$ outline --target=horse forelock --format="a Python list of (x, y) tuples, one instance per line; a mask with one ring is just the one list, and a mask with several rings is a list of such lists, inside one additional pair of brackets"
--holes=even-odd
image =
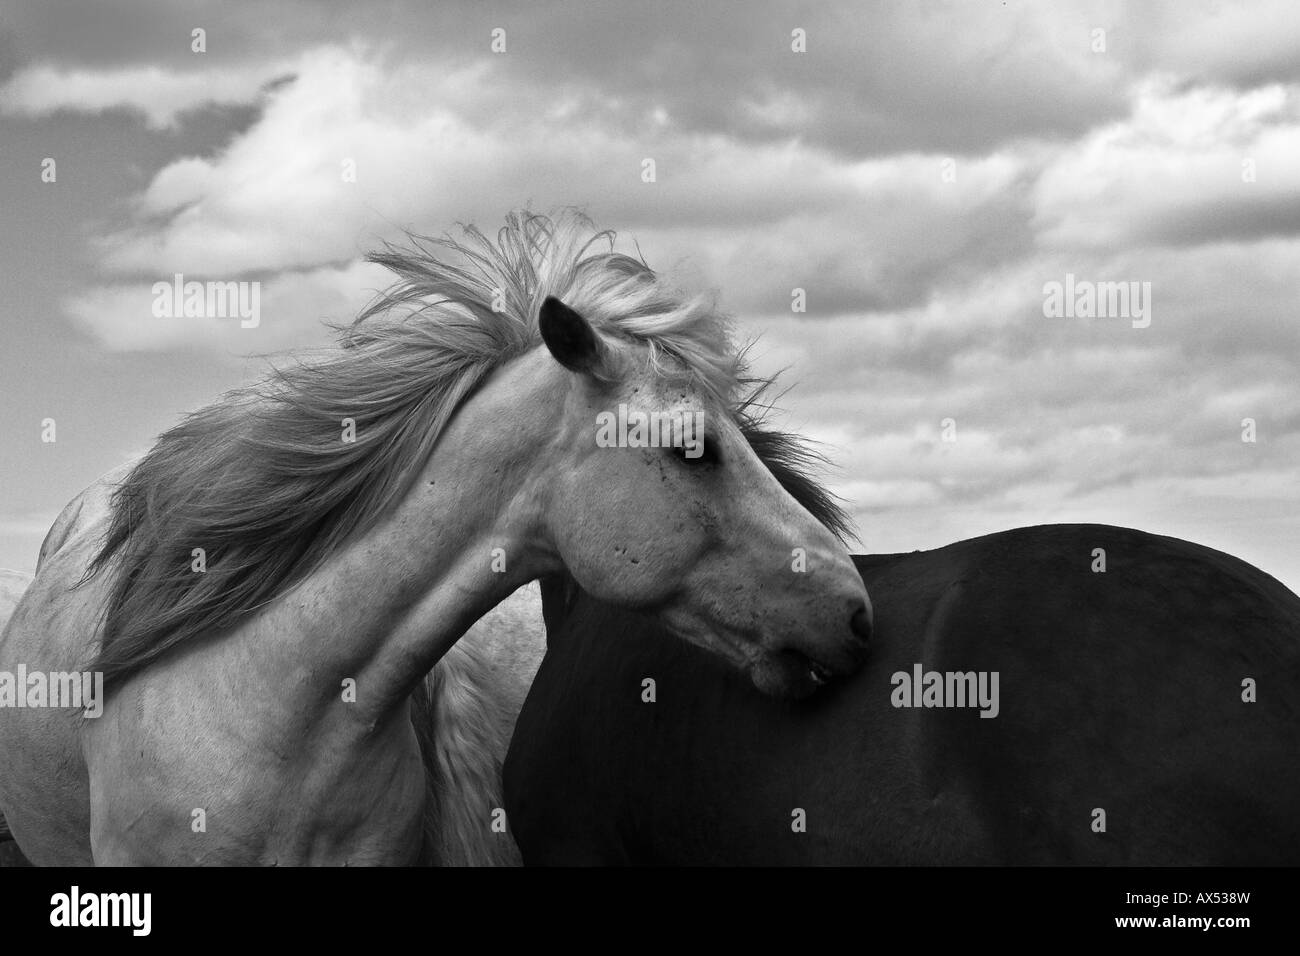
[(470, 225), (459, 239), (410, 236), (406, 247), (389, 245), (369, 258), (393, 271), (397, 280), (340, 333), (339, 348), (275, 370), (257, 384), (234, 390), (164, 433), (115, 491), (109, 530), (86, 576), (113, 568), (99, 654), (92, 667), (104, 673), (108, 691), (185, 640), (228, 630), (308, 575), (355, 534), (362, 533), (407, 492), (456, 409), (496, 369), (540, 343), (536, 317), (542, 300), (553, 294), (584, 314), (615, 352), (641, 348), (664, 374), (680, 374), (682, 366), (710, 392), (730, 402), (743, 387), (744, 361), (732, 345), (729, 326), (705, 297), (690, 297), (671, 287), (642, 261), (614, 251), (614, 233), (594, 231), (586, 217), (568, 210), (554, 219), (525, 212), (510, 214), (494, 242)]

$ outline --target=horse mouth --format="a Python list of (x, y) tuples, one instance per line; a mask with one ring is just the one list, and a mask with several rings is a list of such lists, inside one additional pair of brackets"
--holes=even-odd
[(813, 684), (817, 686), (823, 686), (833, 678), (834, 674), (831, 668), (801, 652), (793, 650), (780, 651), (783, 656), (788, 655), (792, 661), (792, 667), (802, 670)]
[(767, 649), (755, 644), (747, 645), (728, 641), (711, 648), (747, 671), (758, 688), (769, 695), (792, 699), (801, 699), (809, 696), (835, 679), (838, 673), (832, 666), (801, 651), (788, 647), (777, 650)]
[(797, 699), (809, 696), (833, 680), (836, 675), (834, 670), (826, 664), (800, 651), (788, 648), (768, 654), (768, 667), (778, 675), (781, 687), (778, 695)]

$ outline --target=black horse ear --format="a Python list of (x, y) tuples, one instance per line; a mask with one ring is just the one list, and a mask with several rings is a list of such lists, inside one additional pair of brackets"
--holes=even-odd
[(571, 371), (587, 374), (598, 374), (604, 360), (604, 347), (589, 322), (579, 313), (555, 297), (549, 296), (544, 300), (539, 313), (539, 329), (544, 343), (557, 361)]

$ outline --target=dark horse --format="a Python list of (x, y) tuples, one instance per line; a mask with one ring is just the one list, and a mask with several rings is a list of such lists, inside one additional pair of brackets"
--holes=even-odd
[[(545, 590), (549, 647), (516, 726), (505, 770), (506, 805), (512, 830), (529, 864), (1036, 864), (1211, 865), (1300, 863), (1300, 599), (1274, 578), (1229, 555), (1177, 539), (1103, 525), (1050, 525), (987, 535), (931, 551), (854, 558), (875, 605), (876, 632), (866, 669), (800, 702), (775, 702), (695, 646), (665, 639), (656, 623), (552, 582)], [(824, 519), (835, 517), (810, 487), (790, 489)]]

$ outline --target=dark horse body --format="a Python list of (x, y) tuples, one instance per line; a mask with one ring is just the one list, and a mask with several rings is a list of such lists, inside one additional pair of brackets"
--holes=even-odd
[[(854, 558), (876, 606), (876, 631), (866, 669), (800, 703), (773, 702), (695, 647), (663, 639), (653, 622), (580, 595), (560, 612), (548, 607), (548, 651), (518, 721), (505, 770), (507, 811), (526, 863), (835, 864), (1300, 864), (1300, 599), (1270, 576), (1228, 555), (1179, 540), (1105, 525), (1060, 525), (1027, 528), (977, 538), (932, 551)], [(999, 672), (1000, 711), (987, 720), (974, 708), (895, 708), (892, 674), (924, 670)], [(1094, 548), (1106, 549), (1106, 571), (1092, 571)], [(1247, 677), (1257, 683), (1257, 702), (1242, 700)], [(643, 700), (646, 678), (654, 679), (654, 703)]]

